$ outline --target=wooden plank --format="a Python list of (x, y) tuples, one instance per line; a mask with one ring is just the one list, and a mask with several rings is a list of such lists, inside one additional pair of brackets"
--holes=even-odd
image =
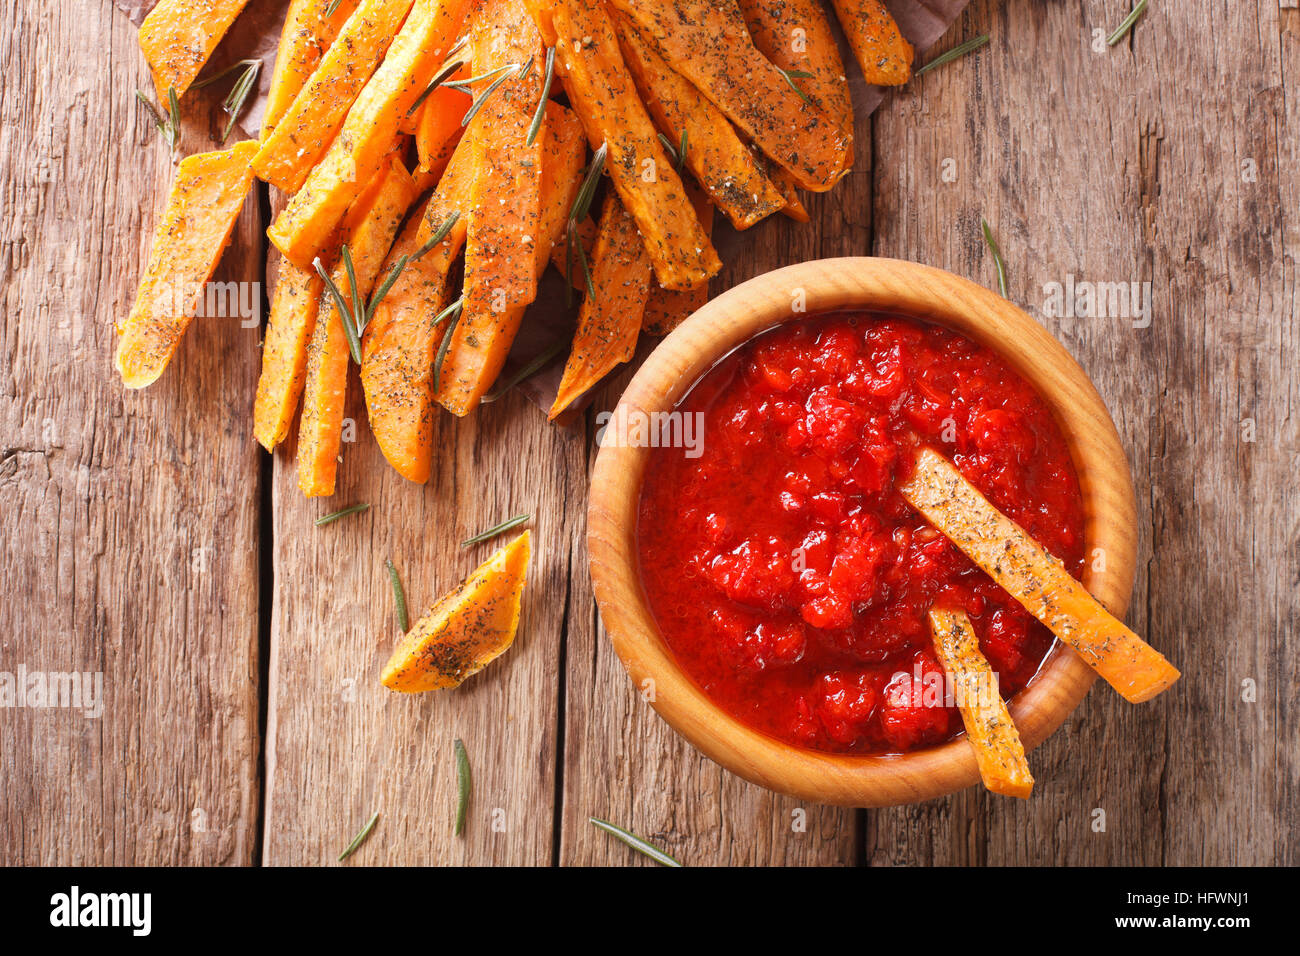
[[(720, 768), (684, 741), (656, 714), (629, 679), (598, 620), (587, 569), (585, 542), (575, 562), (566, 635), (565, 738), (560, 865), (654, 865), (587, 823), (592, 815), (631, 829), (689, 865), (852, 865), (857, 861), (862, 840), (863, 814), (850, 809), (818, 806), (764, 790)], [(859, 113), (855, 133), (857, 149), (854, 171), (828, 194), (803, 194), (813, 221), (804, 225), (777, 215), (740, 234), (717, 215), (714, 238), (725, 267), (712, 286), (713, 295), (763, 272), (807, 259), (869, 253), (871, 214), (871, 119)], [(590, 464), (595, 460), (595, 414), (612, 408), (633, 373), (630, 369), (613, 376), (587, 414)]]
[[(1092, 376), (1111, 409), (1133, 463), (1142, 527), (1139, 579), (1127, 620), (1184, 670), (1181, 685), (1154, 702), (1133, 708), (1099, 685), (1063, 729), (1029, 757), (1039, 786), (1028, 805), (973, 790), (925, 805), (871, 814), (867, 851), (872, 864), (1251, 864), (1294, 861), (1294, 797), (1283, 782), (1296, 779), (1296, 662), (1283, 656), (1283, 640), (1296, 627), (1295, 582), (1300, 575), (1295, 508), (1277, 510), (1280, 490), (1294, 487), (1297, 389), (1293, 358), (1300, 318), (1296, 287), (1297, 107), (1284, 79), (1297, 68), (1296, 18), (1266, 4), (1214, 13), (1188, 4), (1152, 6), (1131, 37), (1113, 48), (1094, 43), (1094, 29), (1110, 32), (1129, 5), (996, 3), (979, 0), (951, 32), (949, 43), (991, 29), (994, 44), (909, 86), (877, 120), (877, 229), (876, 252), (927, 262), (993, 285), (995, 272), (979, 231), (981, 215), (993, 225), (1008, 265), (1011, 296), (1059, 336)], [(1152, 323), (1098, 317), (1067, 319), (1047, 315), (1048, 283), (1151, 282)], [(1025, 50), (1036, 50), (1050, 71), (1026, 69)], [(1245, 680), (1258, 686), (1258, 703), (1241, 701)], [(1254, 419), (1258, 439), (1242, 441), (1245, 419)]]
[[(348, 416), (356, 423), (356, 442), (344, 444), (336, 495), (308, 502), (299, 492), (292, 447), (276, 453), (273, 484), (275, 597), (272, 614), (270, 714), (267, 733), (267, 799), (264, 861), (270, 865), (331, 863), (373, 812), (382, 812), (376, 832), (354, 859), (356, 863), (546, 865), (552, 861), (561, 636), (574, 546), (582, 534), (586, 476), (581, 438), (546, 425), (543, 414), (515, 393), (461, 421), (444, 413), (434, 427), (435, 467), (429, 486), (413, 485), (389, 468), (368, 430), (359, 380), (350, 383)], [(464, 577), (506, 539), (461, 550), (459, 542), (519, 512), (532, 513), (533, 554), (518, 637), (509, 652), (457, 689), (409, 696), (381, 687), (378, 675), (398, 635), (392, 592), (384, 563), (390, 555), (402, 578), (413, 618)], [(473, 770), (473, 795), (464, 837), (451, 834), (457, 803), (453, 740), (464, 740)], [(317, 528), (312, 519), (356, 502), (369, 502), (370, 511)]]
[[(258, 807), (257, 462), (250, 443), (232, 426), (251, 414), (258, 332), (233, 318), (196, 319), (165, 377), (144, 392), (126, 392), (113, 369), (114, 323), (128, 312), (172, 174), (172, 158), (130, 92), (152, 88), (131, 24), (108, 3), (46, 5), (22, 0), (0, 42), (0, 58), (15, 86), (0, 108), (0, 187), (5, 272), (0, 359), (0, 570), (11, 596), (0, 610), (0, 671), (102, 673), (104, 709), (97, 719), (67, 708), (5, 710), (1, 746), (0, 848), (7, 864), (247, 864), (254, 861)], [(260, 281), (258, 209), (247, 205), (216, 281)], [(207, 150), (216, 118), (198, 97), (186, 99), (183, 152)]]

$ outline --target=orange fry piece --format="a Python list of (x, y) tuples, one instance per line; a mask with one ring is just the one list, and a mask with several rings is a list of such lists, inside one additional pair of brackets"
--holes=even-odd
[(342, 27), (337, 40), (326, 53), (270, 133), (264, 136), (262, 146), (252, 164), (259, 178), (292, 195), (300, 189), (313, 168), (330, 147), (348, 115), (350, 108), (380, 63), (412, 6), (414, 0), (364, 0)]
[(157, 224), (149, 261), (139, 285), (133, 308), (121, 331), (115, 363), (127, 388), (143, 388), (161, 376), (200, 305), (204, 287), (216, 269), (254, 180), (248, 164), (258, 145), (250, 139), (225, 150), (189, 156), (180, 162), (165, 209)]
[(903, 497), (989, 576), (1062, 640), (1079, 652), (1085, 662), (1131, 702), (1142, 702), (1160, 694), (1180, 677), (1178, 670), (1110, 613), (1023, 529), (996, 509), (947, 459), (928, 448), (919, 453), (912, 478), (900, 488)]
[(607, 170), (625, 208), (634, 218), (660, 284), (667, 289), (695, 288), (721, 270), (721, 261), (693, 211), (680, 177), (666, 154), (621, 55), (611, 17), (600, 3), (555, 0), (550, 6), (550, 21), (557, 35), (557, 59), (564, 72), (564, 86), (593, 148), (608, 146)]
[[(309, 349), (298, 438), (299, 486), (308, 497), (327, 496), (334, 492), (341, 441), (349, 366), (351, 356), (342, 318), (334, 301), (329, 300), (316, 322)], [(345, 238), (353, 259), (359, 297), (364, 304), (373, 287), (381, 265), (392, 244), (402, 218), (417, 195), (415, 183), (398, 159), (390, 157), (389, 164), (362, 194), (355, 209), (349, 211)], [(332, 279), (348, 300), (353, 290), (342, 262), (334, 268)]]
[(901, 85), (910, 78), (914, 52), (912, 46), (902, 37), (896, 22), (881, 0), (833, 0), (836, 13), (867, 81), (872, 84), (888, 86)]
[(267, 231), (268, 237), (286, 257), (306, 269), (332, 233), (337, 223), (374, 175), (384, 167), (385, 158), (399, 140), (399, 120), (410, 109), (442, 63), (459, 32), (469, 0), (416, 0), (409, 16), (392, 43), (385, 58), (354, 101), (336, 138), (293, 198)]
[[(666, 290), (657, 286), (651, 289), (642, 320), (642, 331), (651, 335), (660, 336), (668, 334), (708, 301), (709, 284), (705, 283), (693, 289), (683, 290)], [(708, 196), (701, 188), (688, 186), (697, 213), (707, 232), (711, 232), (714, 215)], [(583, 280), (580, 275), (575, 280), (579, 288), (584, 288)]]
[(432, 422), (437, 410), (432, 387), (432, 371), (435, 352), (444, 337), (447, 321), (434, 325), (446, 299), (448, 275), (464, 244), (473, 169), (468, 143), (455, 152), (440, 183), (421, 214), (412, 218), (378, 274), (385, 277), (403, 255), (410, 256), (427, 244), (419, 235), (428, 221), (435, 232), (451, 221), (443, 239), (418, 259), (411, 259), (375, 310), (362, 338), (361, 377), (372, 431), (386, 459), (404, 478), (419, 483), (427, 482), (432, 470)]
[[(456, 327), (442, 368), (438, 401), (450, 411), (461, 417), (475, 408), (498, 377), (517, 334), (527, 305), (508, 307), (502, 312), (488, 311), (470, 312), (468, 304), (471, 300), (467, 293), (465, 311)], [(536, 236), (532, 246), (533, 267), (538, 274), (544, 270), (553, 249), (560, 241), (581, 180), (586, 144), (581, 124), (573, 113), (558, 103), (549, 102), (538, 140), (541, 147), (540, 213)], [(468, 286), (470, 274), (467, 246), (466, 281)]]
[(292, 0), (283, 29), (273, 69), (259, 138), (264, 142), (276, 126), (316, 68), (357, 5), (358, 0), (338, 0), (331, 15), (329, 8), (335, 0)]
[(1034, 783), (1019, 735), (998, 689), (997, 677), (979, 648), (978, 638), (964, 612), (933, 609), (928, 613), (934, 647), (953, 686), (959, 710), (985, 786), (992, 792), (1023, 799), (1030, 797)]
[(651, 268), (633, 220), (613, 191), (605, 196), (591, 270), (595, 295), (586, 297), (582, 303), (572, 347), (555, 401), (547, 417), (552, 421), (574, 401), (596, 384), (614, 367), (631, 359), (634, 353), (649, 292)]
[(174, 89), (177, 98), (182, 96), (194, 81), (231, 25), (249, 0), (160, 0), (141, 24), (138, 34), (138, 41), (152, 72), (159, 103), (167, 107), (169, 89)]

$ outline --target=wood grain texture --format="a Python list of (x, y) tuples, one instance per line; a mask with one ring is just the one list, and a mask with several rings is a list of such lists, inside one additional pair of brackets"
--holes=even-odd
[[(354, 366), (347, 415), (355, 424), (356, 442), (343, 444), (336, 495), (308, 502), (297, 488), (292, 442), (276, 454), (273, 485), (275, 595), (272, 616), (264, 862), (270, 865), (331, 863), (375, 810), (382, 814), (374, 835), (352, 860), (359, 864), (550, 864), (552, 856), (561, 646), (575, 544), (581, 539), (586, 475), (581, 435), (547, 427), (540, 411), (513, 394), (465, 419), (440, 414), (434, 425), (435, 470), (428, 486), (408, 483), (388, 466), (369, 432)], [(461, 550), (458, 543), (518, 512), (532, 514), (533, 554), (518, 635), (507, 654), (454, 690), (406, 696), (381, 687), (378, 676), (398, 636), (393, 595), (384, 562), (390, 556), (403, 580), (412, 620), (477, 567), (506, 538)], [(453, 740), (464, 740), (473, 772), (473, 794), (463, 838), (451, 833), (457, 805)], [(361, 501), (371, 510), (316, 528), (312, 519)]]
[[(256, 378), (257, 332), (232, 318), (197, 319), (161, 381), (143, 392), (126, 393), (113, 369), (114, 323), (126, 317), (172, 175), (172, 157), (131, 93), (152, 88), (132, 27), (108, 2), (43, 4), (22, 0), (10, 14), (0, 50), (12, 87), (0, 107), (0, 180), (4, 260), (0, 404), (0, 571), (9, 593), (0, 610), (0, 671), (101, 671), (106, 707), (98, 720), (67, 709), (6, 709), (0, 730), (0, 860), (7, 864), (249, 864), (255, 860), (258, 805), (257, 461), (243, 431)], [(259, 282), (260, 223), (255, 202), (247, 204), (216, 281)], [(208, 100), (186, 97), (182, 153), (207, 149), (216, 120)]]
[[(1096, 53), (1092, 30), (1114, 28), (1129, 5), (1117, 3), (982, 2), (951, 31), (950, 42), (988, 30), (994, 41), (985, 51), (926, 75), (876, 115), (877, 180), (875, 252), (911, 258), (994, 284), (994, 268), (979, 231), (981, 215), (993, 225), (1009, 268), (1010, 294), (1062, 340), (1093, 378), (1116, 418), (1139, 492), (1140, 572), (1128, 623), (1184, 670), (1184, 682), (1156, 702), (1133, 708), (1098, 686), (1067, 725), (1029, 758), (1039, 785), (1027, 806), (974, 791), (920, 806), (871, 814), (867, 851), (871, 863), (1252, 864), (1295, 861), (1297, 663), (1283, 643), (1296, 628), (1296, 581), (1300, 575), (1293, 473), (1297, 447), (1297, 204), (1296, 16), (1268, 2), (1233, 5), (1154, 4), (1128, 40)], [(1152, 283), (1152, 321), (1147, 329), (1120, 318), (1057, 319), (1046, 314), (1045, 285), (1071, 275), (1080, 281)], [(1246, 679), (1258, 686), (1258, 703), (1241, 700)], [(1256, 442), (1241, 440), (1247, 418), (1255, 420)], [(1044, 68), (1025, 69), (1027, 49)]]
[[(170, 370), (146, 392), (125, 396), (112, 371), (113, 319), (126, 314), (170, 176), (171, 160), (130, 93), (151, 86), (131, 24), (105, 0), (18, 0), (0, 44), (8, 85), (0, 110), (0, 248), (6, 268), (0, 281), (0, 567), (11, 596), (0, 609), (0, 670), (103, 670), (108, 707), (98, 721), (64, 710), (11, 710), (0, 715), (0, 863), (330, 863), (375, 809), (382, 819), (354, 863), (646, 863), (586, 820), (599, 815), (650, 838), (688, 864), (1297, 864), (1299, 658), (1287, 644), (1300, 624), (1300, 510), (1296, 506), (1300, 220), (1300, 10), (1277, 2), (1153, 4), (1128, 40), (1094, 49), (1130, 8), (1129, 0), (976, 0), (937, 48), (989, 31), (991, 45), (889, 93), (871, 120), (858, 116), (855, 170), (830, 193), (804, 196), (814, 221), (805, 226), (777, 217), (741, 234), (720, 221), (714, 238), (725, 264), (714, 293), (774, 267), (823, 256), (876, 254), (912, 259), (996, 286), (979, 219), (994, 226), (1009, 268), (1010, 296), (1056, 334), (1092, 377), (1114, 415), (1139, 488), (1140, 572), (1128, 623), (1183, 670), (1183, 682), (1158, 701), (1132, 708), (1101, 686), (1029, 760), (1039, 786), (1026, 806), (973, 789), (922, 805), (868, 812), (804, 805), (740, 781), (682, 742), (636, 693), (599, 625), (586, 566), (584, 514), (597, 411), (612, 408), (631, 372), (616, 374), (576, 430), (554, 429), (518, 395), (437, 430), (436, 474), (427, 488), (407, 485), (382, 462), (353, 387), (357, 443), (345, 445), (338, 495), (308, 504), (295, 489), (291, 441), (275, 458), (264, 503), (251, 427), (258, 335), (227, 320), (195, 321)], [(384, 557), (400, 568), (414, 614), (465, 576), (493, 547), (458, 550), (462, 538), (520, 510), (534, 511), (534, 558), (518, 642), (502, 659), (454, 692), (405, 699), (376, 681), (396, 634)], [(1075, 280), (1152, 282), (1152, 323), (1047, 316), (1044, 284)], [(266, 240), (250, 203), (218, 279), (258, 279)], [(468, 747), (476, 785), (465, 837), (453, 838), (455, 736)], [(222, 121), (199, 96), (187, 104), (186, 150), (208, 148)], [(258, 606), (269, 606), (270, 684), (259, 687)], [(311, 518), (358, 499), (373, 510), (318, 530)], [(268, 722), (265, 766), (258, 767), (259, 690)]]

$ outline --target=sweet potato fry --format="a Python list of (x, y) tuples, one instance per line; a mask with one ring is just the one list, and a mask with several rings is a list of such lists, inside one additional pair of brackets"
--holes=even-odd
[(640, 331), (651, 279), (649, 259), (637, 234), (636, 224), (615, 193), (611, 192), (605, 196), (591, 270), (595, 295), (587, 297), (582, 304), (572, 347), (555, 400), (547, 418), (554, 419), (616, 366), (631, 359)]
[[(298, 442), (299, 486), (308, 497), (332, 495), (334, 491), (341, 437), (350, 356), (343, 321), (334, 302), (324, 300), (309, 347)], [(347, 217), (357, 223), (348, 231), (345, 239), (354, 261), (358, 297), (364, 302), (373, 287), (381, 265), (392, 244), (402, 218), (417, 195), (413, 180), (398, 159), (390, 157), (388, 167), (381, 171), (378, 188), (363, 190), (361, 207)], [(341, 264), (335, 268), (332, 279), (347, 297), (352, 286)]]
[[(457, 326), (443, 363), (438, 400), (449, 411), (462, 416), (476, 407), (498, 377), (519, 329), (527, 305), (512, 306), (501, 312), (471, 312), (468, 305)], [(555, 245), (560, 241), (581, 180), (586, 150), (586, 142), (581, 123), (572, 112), (555, 102), (549, 102), (538, 140), (541, 146), (541, 188), (538, 227), (531, 251), (534, 269), (539, 273), (544, 269)], [(466, 283), (470, 282), (469, 251), (466, 247)], [(471, 235), (475, 221), (471, 216)]]
[(254, 437), (269, 452), (286, 438), (301, 396), (306, 367), (307, 348), (315, 326), (324, 283), (315, 270), (303, 270), (281, 257), (263, 345), (262, 368), (258, 383), (254, 411)]
[(1131, 702), (1142, 702), (1162, 692), (1177, 680), (1180, 673), (1161, 655), (1115, 618), (1054, 558), (1016, 524), (995, 508), (946, 458), (927, 448), (919, 453), (913, 475), (900, 489), (904, 498), (996, 582), (1061, 639), (1079, 652), (1083, 660)]
[(550, 9), (557, 38), (558, 61), (564, 66), (564, 86), (593, 147), (608, 146), (607, 169), (625, 207), (635, 220), (661, 286), (676, 289), (696, 287), (720, 270), (721, 262), (695, 216), (679, 176), (664, 151), (622, 59), (612, 21), (602, 5), (571, 0), (556, 0)]
[(668, 4), (652, 0), (609, 0), (658, 49), (670, 66), (688, 79), (754, 141), (773, 160), (791, 172), (801, 187), (816, 191), (828, 191), (848, 170), (851, 157), (851, 142), (834, 118), (813, 104), (805, 102), (784, 72), (761, 54), (752, 41), (736, 0), (679, 0)]
[(914, 52), (912, 46), (902, 37), (896, 22), (881, 0), (833, 0), (836, 13), (867, 81), (873, 84), (888, 86), (901, 85), (910, 78)]
[(793, 81), (852, 138), (854, 130), (854, 114), (844, 66), (829, 19), (818, 0), (739, 0), (739, 5), (756, 47), (775, 65), (789, 72), (812, 74), (806, 77), (799, 77)]
[(980, 649), (978, 639), (967, 616), (962, 612), (937, 609), (928, 612), (933, 644), (944, 669), (953, 685), (958, 707), (985, 786), (991, 792), (1023, 799), (1029, 799), (1034, 783), (1020, 737), (998, 690), (997, 678)]
[(415, 131), (415, 138), (421, 171), (437, 175), (444, 169), (460, 141), (464, 131), (461, 121), (471, 103), (471, 98), (462, 91), (448, 87), (439, 87), (428, 98), (420, 109)]
[(767, 177), (725, 116), (687, 80), (675, 71), (636, 31), (623, 16), (618, 15), (619, 42), (625, 61), (643, 101), (660, 130), (679, 148), (685, 132), (686, 152), (685, 163), (716, 205), (738, 229), (745, 229), (785, 207), (785, 199)]
[(414, 0), (363, 0), (343, 26), (336, 42), (330, 47), (272, 132), (263, 138), (263, 145), (252, 163), (259, 178), (290, 194), (298, 191), (315, 165), (330, 147), (356, 99), (378, 66), (412, 7)]
[(398, 139), (399, 117), (408, 111), (442, 63), (463, 22), (468, 0), (417, 0), (384, 59), (352, 105), (342, 127), (324, 157), (268, 230), (268, 237), (287, 258), (304, 268), (308, 266), (339, 220), (370, 178), (384, 166), (384, 158)]
[(437, 410), (432, 387), (433, 357), (446, 331), (446, 320), (435, 326), (447, 294), (449, 273), (464, 244), (473, 171), (469, 146), (466, 142), (453, 156), (440, 183), (421, 214), (411, 220), (378, 273), (385, 277), (401, 257), (414, 255), (427, 243), (418, 237), (427, 221), (435, 232), (451, 221), (443, 239), (417, 259), (411, 259), (377, 307), (362, 337), (361, 377), (372, 431), (386, 459), (404, 477), (419, 484), (428, 481), (432, 466), (432, 421)]
[(308, 80), (356, 7), (359, 0), (338, 0), (333, 11), (328, 10), (335, 0), (293, 0), (287, 13), (270, 81), (260, 135), (262, 143), (266, 140)]
[(785, 203), (782, 212), (789, 218), (802, 223), (810, 222), (810, 216), (799, 195), (795, 184), (788, 171), (779, 167), (767, 169), (769, 177), (776, 187), (782, 193)]
[(181, 161), (165, 209), (157, 224), (149, 262), (141, 279), (132, 311), (122, 328), (115, 363), (127, 388), (142, 388), (154, 382), (163, 372), (200, 304), (204, 288), (218, 264), (254, 180), (248, 164), (258, 145), (250, 139), (225, 150), (190, 156)]
[[(684, 290), (666, 290), (656, 285), (651, 289), (642, 320), (642, 332), (659, 337), (668, 334), (708, 301), (708, 283), (694, 289)], [(697, 215), (707, 231), (711, 233), (714, 214), (708, 195), (698, 187), (688, 187)]]
[(160, 0), (141, 24), (138, 34), (138, 41), (152, 72), (159, 103), (168, 104), (168, 89), (173, 89), (178, 97), (183, 95), (196, 78), (231, 25), (249, 0)]

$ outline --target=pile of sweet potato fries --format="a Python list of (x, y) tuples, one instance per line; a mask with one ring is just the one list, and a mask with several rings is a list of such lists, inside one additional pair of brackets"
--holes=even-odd
[[(281, 38), (260, 138), (182, 160), (132, 312), (122, 327), (116, 363), (127, 387), (144, 387), (161, 375), (194, 313), (256, 177), (290, 197), (266, 233), (281, 255), (265, 338), (253, 433), (269, 451), (285, 440), (300, 404), (297, 449), (300, 486), (309, 497), (334, 493), (350, 364), (358, 364), (372, 431), (390, 463), (409, 480), (426, 482), (432, 469), (432, 420), (439, 407), (466, 416), (493, 390), (545, 267), (554, 262), (583, 301), (552, 419), (633, 354), (640, 333), (664, 334), (702, 304), (721, 263), (710, 241), (715, 207), (741, 230), (776, 212), (807, 220), (796, 190), (828, 191), (853, 162), (853, 113), (845, 73), (826, 9), (809, 0), (293, 0)], [(141, 26), (140, 39), (163, 108), (178, 121), (178, 104), (247, 0), (161, 0)], [(894, 86), (909, 78), (913, 52), (880, 0), (834, 0), (834, 11), (869, 82)]]

